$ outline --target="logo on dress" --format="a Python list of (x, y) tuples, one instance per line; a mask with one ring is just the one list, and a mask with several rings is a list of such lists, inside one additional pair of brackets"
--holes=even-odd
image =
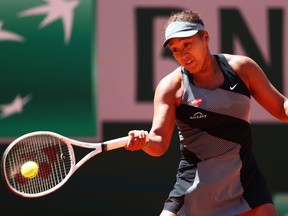
[(196, 98), (198, 99), (194, 99), (190, 101), (190, 105), (195, 106), (193, 107), (198, 107), (202, 102), (202, 98)]
[(234, 84), (236, 85), (230, 86), (230, 90), (236, 89), (235, 88), (238, 84), (239, 83)]
[(208, 116), (200, 112), (196, 112), (193, 116), (190, 116), (190, 119), (202, 119), (207, 117)]

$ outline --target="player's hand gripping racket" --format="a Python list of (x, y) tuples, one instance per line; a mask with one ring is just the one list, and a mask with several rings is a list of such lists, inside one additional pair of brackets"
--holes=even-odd
[[(91, 143), (73, 140), (53, 132), (45, 131), (38, 131), (26, 134), (16, 139), (8, 146), (3, 155), (2, 160), (2, 172), (5, 180), (9, 188), (18, 195), (29, 198), (44, 196), (60, 188), (72, 175), (78, 168), (95, 155), (102, 152), (124, 147), (128, 141), (129, 136), (119, 138), (99, 143)], [(81, 147), (94, 149), (76, 163), (76, 160), (72, 145)], [(32, 163), (24, 172), (28, 173), (26, 177), (23, 171), (24, 164), (28, 164), (28, 161)], [(32, 175), (28, 172), (35, 172)]]

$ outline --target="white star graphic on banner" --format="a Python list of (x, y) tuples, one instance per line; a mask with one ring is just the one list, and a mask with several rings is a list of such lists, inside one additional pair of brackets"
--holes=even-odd
[(26, 96), (22, 98), (19, 94), (18, 94), (11, 103), (5, 104), (0, 105), (1, 115), (0, 113), (0, 118), (2, 118), (2, 119), (17, 113), (22, 113), (24, 105), (25, 105), (31, 100), (31, 96), (29, 95)]
[(5, 41), (9, 40), (14, 41), (19, 41), (19, 42), (23, 41), (23, 37), (22, 36), (12, 32), (8, 31), (2, 29), (3, 23), (3, 21), (0, 21), (0, 41)]
[(46, 0), (44, 1), (48, 4), (44, 6), (40, 6), (20, 12), (19, 15), (21, 17), (35, 15), (46, 14), (46, 15), (45, 19), (41, 22), (40, 27), (42, 28), (56, 20), (61, 18), (63, 23), (65, 36), (65, 42), (66, 44), (70, 42), (71, 35), (73, 22), (74, 14), (74, 10), (77, 6), (79, 4), (79, 0)]

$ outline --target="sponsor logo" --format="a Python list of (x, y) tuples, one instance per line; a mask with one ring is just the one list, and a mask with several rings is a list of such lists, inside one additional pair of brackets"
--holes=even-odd
[(238, 84), (239, 83), (234, 84), (236, 85), (230, 86), (230, 90), (236, 89), (235, 88)]
[(194, 99), (190, 101), (190, 105), (195, 106), (193, 107), (198, 107), (202, 102), (202, 98), (196, 98), (198, 99)]
[(193, 116), (190, 116), (190, 119), (202, 119), (207, 117), (207, 115), (200, 112), (196, 112)]

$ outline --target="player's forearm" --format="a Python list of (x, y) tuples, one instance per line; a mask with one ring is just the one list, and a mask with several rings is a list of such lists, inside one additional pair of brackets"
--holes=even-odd
[(152, 135), (154, 134), (149, 134), (147, 135), (149, 139), (148, 140), (146, 143), (146, 144), (142, 149), (144, 152), (152, 156), (157, 157), (161, 156), (167, 151), (169, 144), (165, 143), (165, 142), (160, 136)]

